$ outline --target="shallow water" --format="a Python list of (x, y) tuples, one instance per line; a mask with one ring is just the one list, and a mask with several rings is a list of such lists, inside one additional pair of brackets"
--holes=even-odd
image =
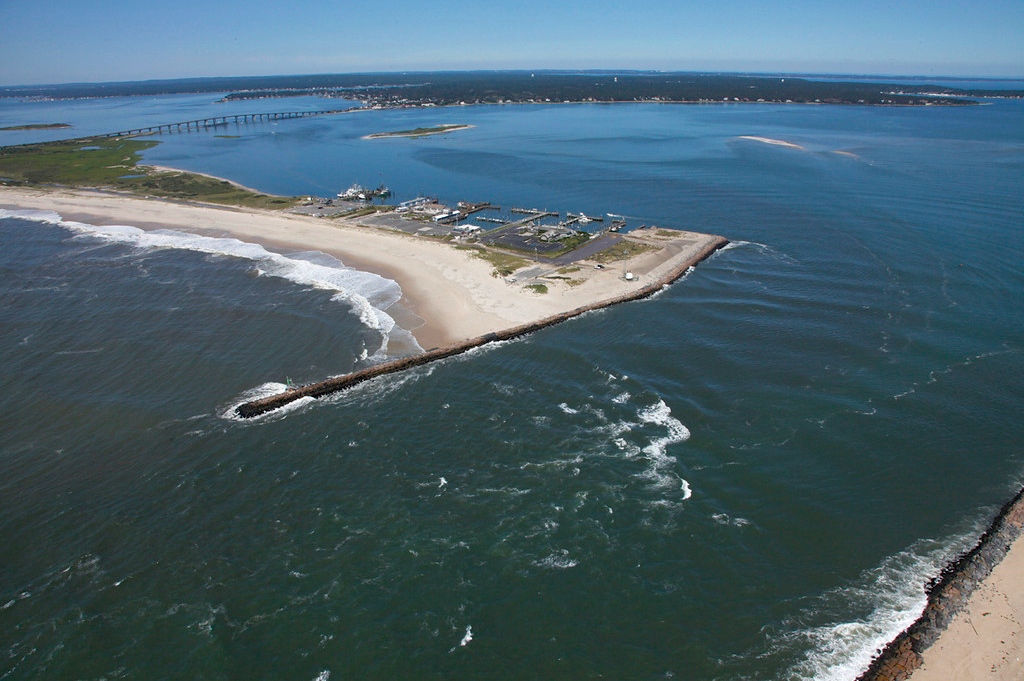
[[(4, 371), (0, 415), (0, 618), (3, 678), (522, 678), (853, 679), (880, 645), (917, 616), (926, 579), (972, 538), (1022, 482), (1024, 290), (1024, 105), (999, 99), (983, 107), (899, 109), (795, 106), (550, 105), (363, 112), (218, 132), (166, 135), (145, 160), (224, 176), (268, 192), (333, 194), (353, 183), (388, 183), (400, 201), (417, 195), (629, 216), (630, 225), (656, 224), (724, 234), (734, 242), (656, 298), (592, 313), (517, 341), (490, 347), (247, 423), (228, 417), (232, 406), (257, 391), (339, 374), (372, 360), (382, 338), (341, 290), (339, 266), (312, 254), (288, 260), (182, 247), (187, 239), (157, 244), (9, 217), (0, 220), (0, 342)], [(118, 102), (110, 120), (178, 120), (182, 99), (170, 97)], [(420, 139), (362, 140), (364, 134), (450, 122), (473, 124), (468, 131)], [(319, 265), (337, 285), (271, 272), (272, 261), (290, 272)], [(6, 101), (3, 118), (36, 123), (42, 113)], [(51, 113), (75, 124), (82, 103), (53, 103)], [(744, 135), (786, 140), (803, 151), (740, 138)], [(197, 95), (189, 111), (214, 107)]]

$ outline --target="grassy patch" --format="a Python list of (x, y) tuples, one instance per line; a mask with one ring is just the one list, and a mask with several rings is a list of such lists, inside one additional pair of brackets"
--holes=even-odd
[(666, 238), (675, 238), (680, 236), (680, 232), (675, 230), (665, 229), (658, 229), (655, 236)]
[[(568, 287), (575, 287), (584, 283), (586, 279), (575, 279), (567, 276), (555, 274), (556, 275), (550, 275), (543, 277), (545, 279), (563, 281)], [(567, 269), (571, 269), (580, 270), (577, 266), (576, 268), (564, 268)]]
[(559, 242), (560, 248), (557, 252), (546, 255), (555, 256), (565, 254), (579, 247), (590, 240), (590, 235), (581, 232), (560, 241)]
[(135, 193), (161, 197), (257, 208), (287, 208), (298, 204), (299, 200), (294, 197), (283, 197), (254, 192), (247, 190), (224, 180), (183, 172), (154, 172), (145, 176), (121, 180), (116, 186)]
[(624, 240), (590, 257), (590, 260), (601, 263), (607, 263), (626, 260), (645, 252), (660, 250), (660, 247), (652, 245), (628, 241)]
[(0, 149), (0, 175), (18, 184), (62, 184), (76, 186), (105, 186), (117, 184), (121, 176), (136, 171), (135, 165), (141, 160), (140, 152), (156, 145), (156, 141), (96, 139), (47, 143)]
[(141, 152), (159, 143), (153, 140), (98, 138), (94, 139), (49, 143), (0, 149), (0, 175), (8, 184), (25, 185), (55, 184), (69, 186), (111, 188), (143, 195), (261, 208), (283, 208), (296, 205), (298, 199), (270, 195), (249, 191), (224, 180), (178, 171), (154, 171), (136, 167), (141, 160)]
[(348, 212), (340, 213), (331, 217), (338, 218), (356, 218), (379, 213), (393, 211), (395, 207), (387, 205), (369, 205), (356, 208)]
[(535, 283), (524, 286), (524, 288), (535, 292), (539, 294), (548, 294), (548, 288), (545, 284), (541, 283)]
[(572, 265), (574, 266), (569, 266), (561, 268), (557, 270), (557, 274), (565, 275), (566, 274), (571, 274), (577, 272), (581, 270), (581, 266)]
[(473, 255), (486, 261), (491, 264), (494, 268), (492, 275), (496, 277), (503, 277), (511, 275), (517, 270), (529, 265), (529, 261), (525, 259), (514, 255), (467, 246), (455, 246), (459, 250), (464, 250), (469, 252)]

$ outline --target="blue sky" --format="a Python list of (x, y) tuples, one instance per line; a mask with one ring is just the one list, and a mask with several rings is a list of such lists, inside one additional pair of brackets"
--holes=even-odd
[(661, 2), (610, 0), (524, 0), (500, 5), (466, 0), (393, 0), (389, 3), (310, 0), (293, 5), (276, 0), (174, 0), (168, 4), (137, 0), (0, 0), (0, 85), (129, 80), (207, 76), (298, 74), (413, 70), (586, 68), (1024, 77), (1024, 0), (866, 0), (841, 2), (829, 0), (665, 0)]

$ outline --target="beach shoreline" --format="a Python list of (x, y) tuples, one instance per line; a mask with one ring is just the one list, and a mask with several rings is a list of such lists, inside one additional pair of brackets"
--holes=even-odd
[(1024, 526), (1024, 489), (1021, 489), (997, 514), (974, 548), (950, 563), (928, 588), (928, 601), (920, 617), (886, 646), (857, 681), (972, 681), (983, 678), (993, 681), (1012, 681), (1024, 677), (1024, 591), (1020, 586), (1024, 581), (1024, 542), (1021, 537)]
[[(104, 226), (127, 225), (146, 230), (167, 229), (207, 236), (236, 238), (281, 254), (318, 250), (340, 259), (346, 266), (397, 281), (403, 293), (399, 305), (407, 314), (399, 314), (421, 347), (428, 350), (534, 322), (625, 295), (657, 280), (682, 263), (691, 265), (710, 243), (726, 240), (711, 235), (669, 230), (639, 230), (632, 239), (658, 247), (634, 256), (620, 266), (599, 268), (583, 260), (569, 277), (556, 275), (559, 265), (531, 262), (526, 275), (507, 279), (495, 275), (492, 265), (465, 249), (456, 249), (449, 243), (359, 224), (359, 220), (332, 220), (263, 209), (231, 207), (138, 196), (94, 189), (0, 187), (0, 207), (15, 210), (44, 210), (57, 212), (64, 220)], [(547, 294), (529, 287), (542, 282)], [(630, 280), (622, 275), (627, 269), (633, 274)]]

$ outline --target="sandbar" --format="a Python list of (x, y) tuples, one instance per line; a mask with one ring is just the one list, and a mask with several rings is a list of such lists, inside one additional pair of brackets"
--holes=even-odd
[(475, 126), (467, 124), (445, 124), (434, 127), (400, 131), (375, 133), (363, 137), (363, 139), (380, 139), (410, 137), (422, 137), (434, 135), (438, 135), (461, 130), (469, 129)]
[(744, 139), (787, 148), (806, 151), (806, 148), (798, 144), (776, 139), (757, 136), (744, 135), (739, 137), (739, 139)]
[[(623, 296), (685, 263), (695, 263), (726, 241), (706, 234), (647, 229), (627, 238), (658, 245), (658, 250), (641, 253), (630, 260), (599, 269), (584, 261), (569, 275), (552, 278), (562, 267), (535, 262), (526, 272), (506, 279), (494, 275), (492, 264), (447, 243), (394, 231), (360, 225), (358, 220), (334, 220), (278, 211), (228, 207), (136, 196), (102, 190), (0, 187), (0, 208), (56, 211), (65, 220), (100, 225), (129, 225), (145, 229), (170, 229), (212, 236), (227, 236), (262, 245), (269, 250), (282, 253), (316, 250), (333, 255), (347, 265), (395, 280), (403, 290), (401, 305), (423, 321), (410, 330), (421, 347), (428, 349), (477, 337)], [(527, 287), (533, 282), (544, 283), (548, 293), (540, 293)], [(623, 275), (627, 270), (634, 276), (628, 280)]]

